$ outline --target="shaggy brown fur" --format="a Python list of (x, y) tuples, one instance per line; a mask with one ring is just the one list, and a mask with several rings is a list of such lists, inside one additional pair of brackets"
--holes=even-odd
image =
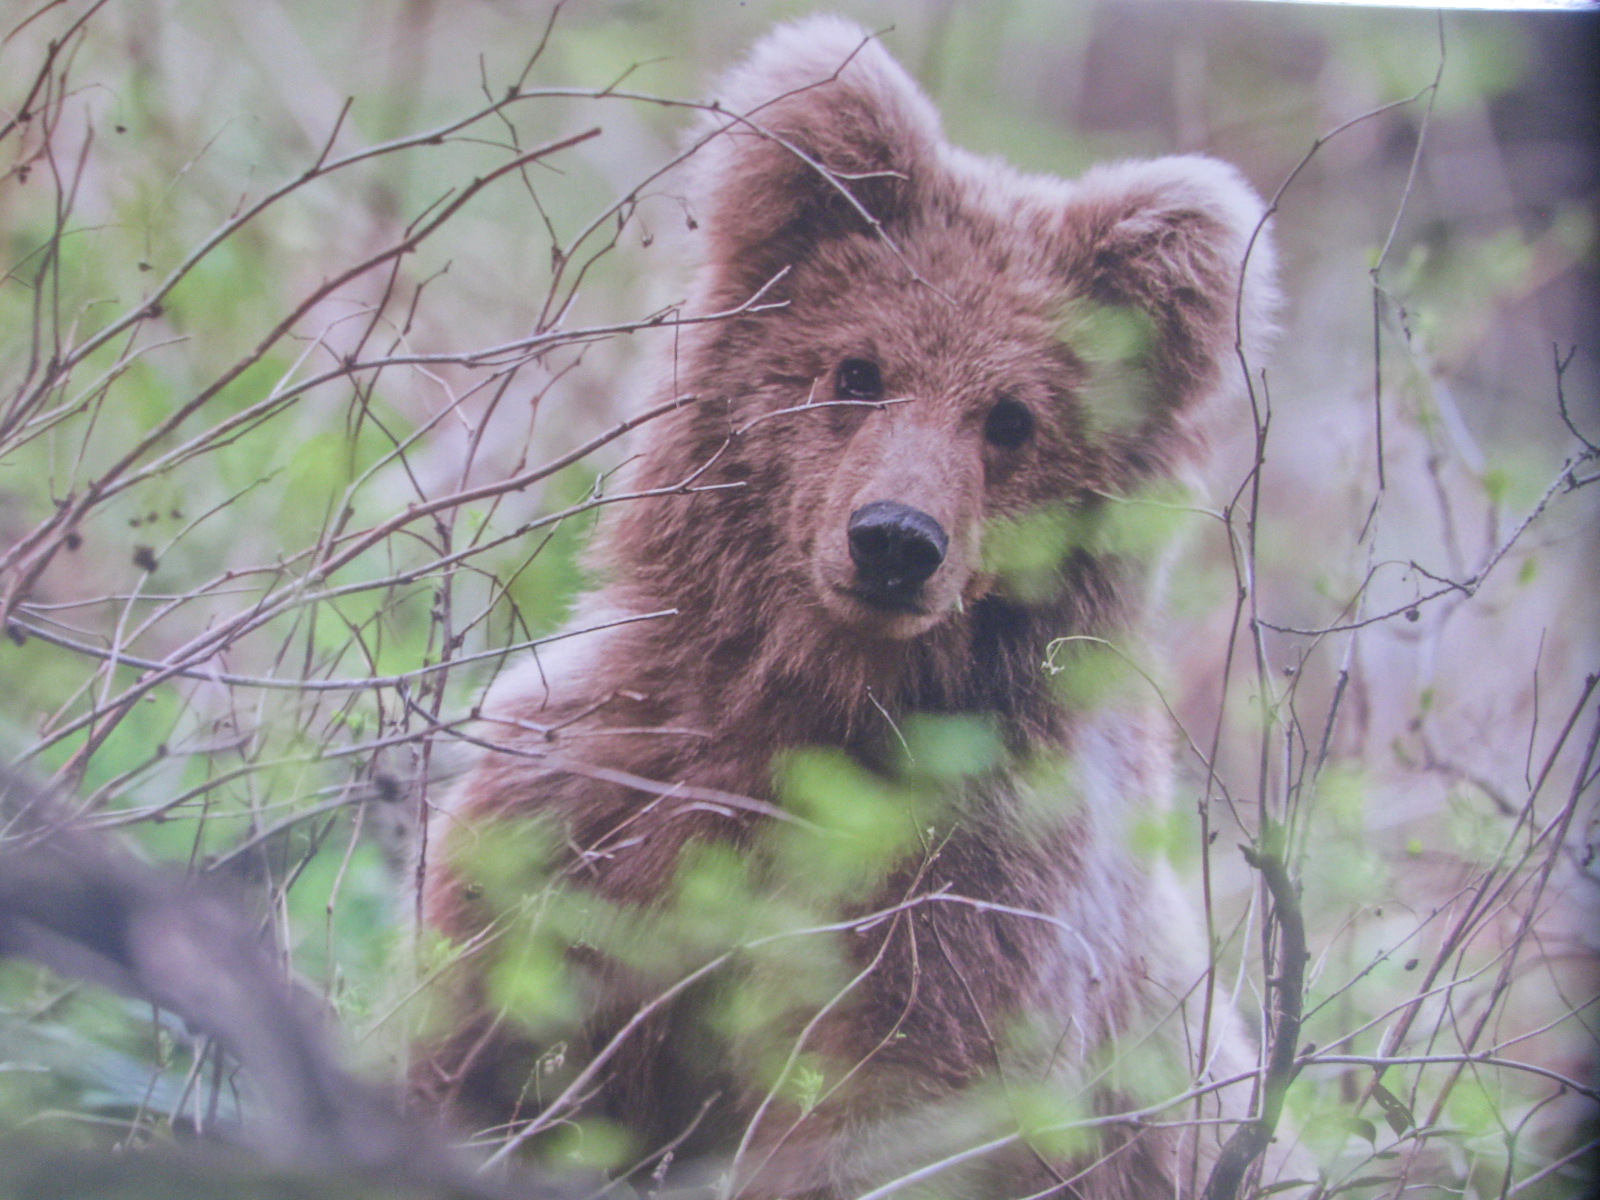
[[(1202, 157), (1103, 166), (1074, 182), (1027, 176), (948, 146), (929, 102), (874, 40), (841, 20), (815, 19), (775, 31), (724, 81), (690, 196), (706, 242), (693, 303), (703, 313), (739, 307), (763, 286), (782, 307), (691, 328), (662, 392), (698, 398), (648, 432), (634, 481), (640, 489), (736, 485), (627, 503), (601, 527), (596, 555), (608, 581), (579, 604), (574, 628), (671, 608), (676, 617), (611, 626), (501, 680), (486, 703), (485, 751), (437, 823), (426, 897), (428, 921), (459, 941), (494, 934), (458, 968), (448, 1034), (429, 1047), (416, 1079), (428, 1100), (479, 1120), (524, 1119), (673, 977), (607, 946), (603, 931), (671, 908), (687, 847), (731, 846), (773, 904), (807, 894), (794, 829), (762, 806), (786, 800), (774, 774), (796, 748), (830, 747), (883, 787), (917, 790), (895, 747), (919, 715), (966, 715), (997, 730), (1000, 761), (919, 808), (895, 854), (835, 896), (834, 915), (895, 912), (838, 940), (834, 982), (807, 997), (807, 972), (753, 953), (628, 1032), (581, 1110), (623, 1123), (644, 1151), (682, 1133), (709, 1099), (687, 1150), (733, 1156), (740, 1196), (842, 1198), (991, 1139), (1002, 1144), (937, 1173), (938, 1195), (1140, 1198), (1186, 1194), (1216, 1137), (1107, 1123), (1098, 1139), (1010, 1136), (1047, 1095), (1058, 1118), (1108, 1114), (1249, 1068), (1253, 1056), (1221, 1015), (1196, 1063), (1203, 945), (1164, 869), (1128, 849), (1131, 819), (1164, 800), (1167, 736), (1131, 689), (1062, 688), (1041, 666), (1049, 641), (1073, 634), (1127, 641), (1148, 601), (1151, 554), (1117, 532), (1122, 499), (1176, 475), (1199, 454), (1192, 417), (1237, 376), (1236, 338), (1252, 345), (1271, 300), (1269, 249), (1258, 240), (1242, 273), (1262, 205), (1230, 168)], [(496, 956), (562, 928), (586, 1015), (578, 1040), (556, 1040), (495, 996)], [(1027, 571), (1006, 559), (1006, 531), (1032, 519), (1055, 531), (1057, 555)], [(755, 1033), (725, 1015), (739, 987), (793, 1000)], [(538, 926), (517, 892), (548, 898), (547, 879), (590, 902)], [(784, 1062), (797, 1039), (826, 1086), (799, 1102)], [(1247, 1102), (1248, 1083), (1220, 1104), (1235, 1113)]]

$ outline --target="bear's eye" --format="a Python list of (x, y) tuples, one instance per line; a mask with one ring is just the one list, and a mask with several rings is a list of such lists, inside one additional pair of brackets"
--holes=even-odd
[(875, 401), (881, 397), (883, 389), (880, 371), (877, 364), (869, 360), (857, 358), (849, 358), (840, 363), (836, 373), (835, 388), (838, 399)]
[(990, 443), (1003, 448), (1012, 449), (1018, 447), (1030, 437), (1034, 428), (1034, 417), (1024, 404), (1009, 397), (1002, 397), (992, 407), (985, 421), (984, 436)]

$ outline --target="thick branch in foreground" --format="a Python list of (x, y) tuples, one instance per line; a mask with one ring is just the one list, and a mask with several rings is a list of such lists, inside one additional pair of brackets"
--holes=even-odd
[(588, 1184), (547, 1187), (525, 1181), (497, 1184), (483, 1178), (434, 1131), (405, 1116), (388, 1093), (353, 1077), (338, 1065), (308, 999), (289, 988), (245, 916), (212, 889), (141, 863), (109, 842), (66, 826), (51, 799), (9, 774), (0, 778), (0, 957), (28, 958), (66, 976), (90, 980), (172, 1011), (239, 1059), (257, 1092), (259, 1121), (239, 1130), (255, 1151), (216, 1145), (105, 1160), (77, 1152), (66, 1158), (45, 1148), (25, 1154), (13, 1146), (0, 1167), (0, 1192), (9, 1195), (307, 1195), (315, 1193), (348, 1196), (454, 1197), (464, 1200), (553, 1200), (587, 1193)]

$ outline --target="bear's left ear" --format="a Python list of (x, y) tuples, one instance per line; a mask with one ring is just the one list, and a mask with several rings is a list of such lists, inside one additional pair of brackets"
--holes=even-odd
[(908, 211), (936, 165), (942, 138), (937, 114), (925, 96), (871, 34), (849, 21), (823, 15), (780, 27), (759, 41), (745, 60), (723, 78), (716, 93), (717, 110), (705, 114), (691, 140), (708, 142), (692, 159), (691, 198), (694, 214), (706, 228), (712, 302), (723, 308), (739, 304), (784, 267), (802, 260), (819, 242), (845, 233), (872, 229), (863, 211), (887, 229)]
[(1158, 420), (1199, 404), (1229, 381), (1238, 381), (1235, 345), (1242, 345), (1248, 361), (1257, 361), (1271, 334), (1277, 303), (1275, 259), (1260, 197), (1229, 164), (1199, 156), (1176, 156), (1094, 168), (1079, 180), (1063, 217), (1065, 272), (1073, 298), (1115, 310), (1133, 310), (1151, 334), (1142, 365), (1148, 373), (1147, 417)]

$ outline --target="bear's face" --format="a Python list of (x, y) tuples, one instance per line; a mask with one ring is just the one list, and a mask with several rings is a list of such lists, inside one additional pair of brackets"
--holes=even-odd
[(903, 228), (893, 248), (867, 233), (829, 241), (794, 269), (786, 310), (768, 319), (784, 326), (775, 358), (759, 373), (779, 386), (763, 389), (757, 407), (768, 412), (824, 403), (824, 409), (771, 422), (789, 469), (782, 483), (790, 513), (779, 529), (815, 600), (838, 625), (868, 636), (912, 638), (976, 603), (1002, 582), (984, 568), (985, 533), (994, 523), (1052, 506), (1081, 506), (1111, 486), (1106, 438), (1093, 431), (1080, 400), (1091, 370), (1064, 334), (1059, 309), (1066, 282), (1053, 276), (1048, 255), (1014, 253), (979, 214)]

